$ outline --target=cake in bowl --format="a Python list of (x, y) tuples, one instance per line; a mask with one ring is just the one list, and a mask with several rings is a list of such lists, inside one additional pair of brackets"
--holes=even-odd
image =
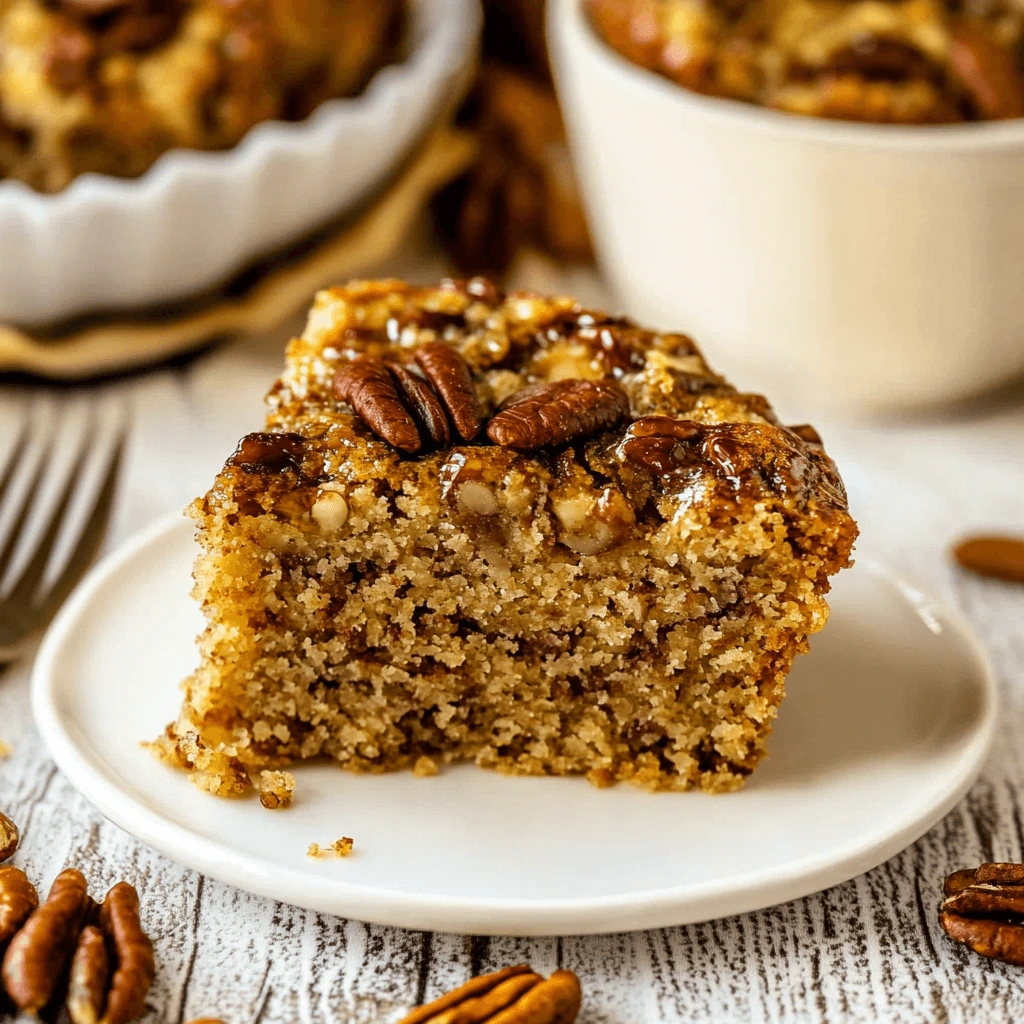
[(797, 114), (876, 123), (927, 124), (1024, 117), (1024, 6), (1013, 0), (780, 0), (584, 0), (591, 22), (602, 38), (623, 56), (694, 91), (746, 101)]
[(811, 426), (782, 426), (764, 396), (739, 392), (711, 370), (689, 336), (649, 331), (566, 298), (502, 292), (482, 277), (418, 288), (393, 280), (350, 283), (318, 294), (303, 334), (288, 345), (284, 372), (269, 392), (266, 424), (242, 439), (207, 493), (190, 507), (200, 548), (193, 590), (207, 618), (198, 670), (187, 680), (181, 714), (154, 746), (210, 793), (236, 796), (260, 785), (261, 774), (319, 757), (360, 773), (409, 769), (426, 776), (455, 761), (522, 775), (585, 775), (598, 786), (625, 780), (651, 790), (734, 791), (763, 758), (791, 664), (827, 621), (829, 578), (848, 564), (857, 532), (838, 471)]
[(234, 147), (254, 124), (271, 119), (301, 120), (325, 99), (356, 93), (387, 56), (394, 37), (402, 0), (124, 0), (0, 0), (0, 177), (16, 178), (43, 192), (58, 192), (84, 171), (133, 178), (145, 172), (161, 154), (173, 148), (213, 150)]

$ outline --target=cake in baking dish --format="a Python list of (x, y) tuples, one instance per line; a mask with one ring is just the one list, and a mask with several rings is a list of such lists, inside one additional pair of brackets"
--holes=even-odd
[(624, 779), (648, 789), (734, 790), (762, 759), (793, 661), (827, 620), (829, 577), (848, 564), (856, 531), (839, 474), (812, 427), (780, 425), (765, 397), (739, 392), (713, 372), (687, 335), (651, 332), (568, 299), (501, 291), (479, 278), (420, 289), (397, 281), (356, 282), (319, 293), (302, 336), (289, 343), (284, 372), (269, 393), (266, 426), (243, 438), (206, 495), (191, 506), (201, 548), (193, 578), (207, 622), (179, 718), (156, 744), (160, 753), (212, 793), (239, 795), (294, 762), (327, 757), (354, 771), (435, 773), (443, 764), (464, 761), (522, 776), (583, 774), (600, 786)]
[(759, 104), (793, 114), (876, 123), (929, 124), (1024, 117), (1024, 5), (1015, 0), (682, 0), (583, 0), (594, 28), (610, 47), (631, 61), (694, 91)]
[(0, 0), (0, 177), (16, 178), (43, 192), (58, 192), (85, 171), (132, 178), (145, 172), (163, 152), (176, 147), (207, 150), (232, 148), (256, 123), (270, 119), (304, 119), (324, 99), (356, 93), (388, 55), (401, 11), (401, 0), (151, 0)]

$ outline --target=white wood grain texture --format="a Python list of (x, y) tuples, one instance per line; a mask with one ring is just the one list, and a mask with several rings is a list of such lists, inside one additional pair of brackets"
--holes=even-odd
[[(528, 940), (413, 933), (333, 918), (255, 897), (184, 869), (136, 842), (94, 812), (49, 760), (30, 722), (26, 662), (0, 675), (0, 736), (14, 747), (13, 756), (0, 764), (0, 806), (24, 826), (24, 843), (15, 859), (44, 887), (66, 862), (83, 867), (97, 895), (121, 877), (139, 886), (146, 925), (157, 944), (158, 969), (147, 1024), (176, 1024), (207, 1014), (235, 1023), (389, 1024), (420, 999), (432, 999), (477, 972), (523, 961), (546, 973), (562, 965), (579, 973), (586, 998), (581, 1024), (669, 1024), (711, 1021), (790, 1022), (1007, 1022), (1024, 1020), (1024, 971), (970, 956), (946, 940), (935, 920), (942, 879), (950, 870), (986, 859), (1024, 860), (1024, 588), (971, 578), (952, 567), (946, 551), (955, 537), (982, 528), (1024, 529), (1024, 397), (1011, 398), (1002, 407), (913, 423), (859, 426), (817, 421), (850, 486), (852, 506), (863, 528), (862, 545), (962, 609), (985, 641), (998, 672), (1004, 707), (996, 748), (978, 784), (951, 814), (911, 848), (873, 871), (829, 891), (761, 912), (688, 927), (607, 936)], [(90, 389), (85, 397), (115, 400), (127, 408), (132, 431), (125, 476), (107, 547), (201, 492), (236, 440), (259, 420), (261, 394), (278, 371), (282, 337), (247, 340), (214, 350), (189, 365)], [(29, 402), (60, 406), (82, 394), (13, 387), (0, 388), (0, 457), (11, 440), (18, 413)]]

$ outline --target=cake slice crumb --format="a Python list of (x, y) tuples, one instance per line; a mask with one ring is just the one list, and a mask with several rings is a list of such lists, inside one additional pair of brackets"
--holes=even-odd
[(342, 837), (324, 847), (317, 843), (311, 843), (307, 849), (307, 857), (322, 859), (333, 857), (347, 857), (353, 852), (354, 840), (349, 837)]
[(265, 809), (286, 809), (292, 805), (295, 783), (295, 777), (291, 772), (280, 771), (262, 770), (259, 777), (259, 793), (260, 802)]

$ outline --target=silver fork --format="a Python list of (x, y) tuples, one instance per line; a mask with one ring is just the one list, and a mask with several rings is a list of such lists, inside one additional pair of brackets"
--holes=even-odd
[[(102, 470), (102, 480), (91, 503), (82, 516), (83, 522), (66, 558), (51, 582), (46, 581), (47, 570), (75, 495), (86, 475), (90, 449), (96, 438), (96, 422), (91, 422), (83, 433), (75, 459), (44, 525), (24, 566), (6, 592), (0, 591), (0, 665), (13, 660), (28, 640), (50, 621), (89, 566), (101, 543), (109, 522), (125, 441), (124, 429), (120, 429)], [(54, 462), (52, 445), (48, 445), (36, 466), (27, 489), (16, 511), (6, 540), (0, 550), (0, 587), (20, 546), (28, 542), (27, 527), (43, 482)], [(31, 429), (27, 420), (0, 476), (0, 509), (11, 490), (18, 464), (30, 453)]]

